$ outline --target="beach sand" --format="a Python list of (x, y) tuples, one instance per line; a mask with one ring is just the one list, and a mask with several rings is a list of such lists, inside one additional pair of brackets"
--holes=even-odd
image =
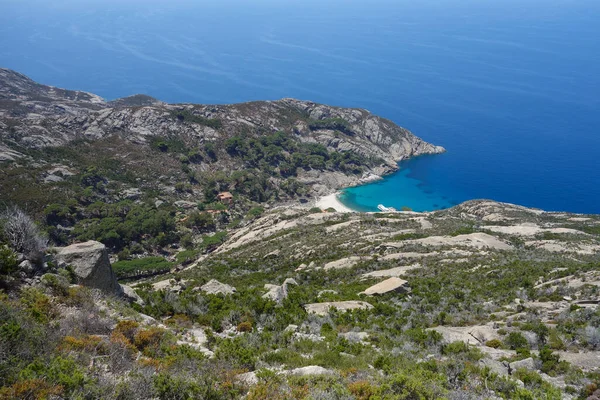
[(338, 212), (343, 212), (345, 213), (350, 212), (354, 212), (353, 210), (345, 206), (337, 197), (339, 193), (335, 193), (319, 198), (316, 203), (315, 206), (320, 208), (324, 210), (328, 208), (334, 208)]

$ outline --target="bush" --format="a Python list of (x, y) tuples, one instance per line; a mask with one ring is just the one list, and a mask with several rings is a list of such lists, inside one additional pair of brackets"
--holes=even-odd
[(237, 329), (240, 332), (251, 332), (253, 328), (252, 325), (252, 323), (248, 321), (245, 321), (238, 324)]
[(205, 248), (206, 250), (210, 251), (221, 245), (221, 244), (225, 242), (227, 234), (227, 232), (223, 231), (222, 232), (218, 232), (211, 236), (205, 235), (201, 244), (201, 247)]
[(246, 215), (248, 219), (254, 219), (260, 217), (264, 212), (264, 208), (262, 207), (255, 207), (251, 209), (250, 209)]
[(0, 244), (0, 275), (8, 275), (16, 271), (18, 266), (17, 258), (15, 253), (9, 248)]
[(4, 387), (0, 388), (0, 399), (44, 399), (58, 397), (63, 393), (63, 387), (58, 385), (53, 385), (41, 379), (29, 379), (27, 380), (20, 380), (9, 387)]
[(560, 361), (559, 355), (553, 353), (549, 347), (543, 347), (539, 353), (540, 358), (542, 362), (541, 371), (551, 376), (555, 376), (558, 374), (562, 374), (567, 372), (569, 367), (568, 363), (564, 361)]
[(0, 219), (2, 222), (4, 236), (15, 251), (25, 254), (28, 259), (33, 262), (39, 264), (43, 261), (44, 253), (47, 247), (47, 239), (41, 233), (38, 227), (30, 217), (17, 207), (12, 207), (0, 215)]
[(503, 343), (500, 340), (496, 339), (491, 339), (493, 340), (489, 340), (484, 344), (488, 347), (494, 348), (496, 349), (501, 347)]
[(519, 332), (510, 332), (506, 339), (505, 338), (505, 343), (511, 348), (509, 349), (515, 350), (525, 348), (529, 348), (529, 344), (526, 338)]
[(140, 325), (138, 322), (131, 320), (122, 320), (117, 323), (117, 325), (113, 331), (113, 334), (122, 334), (129, 342), (133, 343), (135, 339), (136, 334)]
[(213, 231), (216, 227), (216, 223), (213, 217), (210, 213), (204, 212), (195, 212), (188, 216), (185, 222), (185, 226), (198, 232), (204, 232)]
[(371, 397), (375, 395), (375, 390), (371, 384), (367, 381), (358, 381), (348, 385), (348, 388), (351, 394), (358, 400), (367, 400), (371, 399)]
[[(436, 387), (435, 376), (427, 377), (413, 376), (402, 373), (398, 373), (389, 377), (381, 386), (378, 393), (382, 398), (399, 399), (432, 400), (440, 398), (440, 388)], [(440, 383), (446, 378), (437, 377)]]
[(134, 337), (134, 344), (145, 356), (155, 358), (161, 354), (163, 350), (163, 346), (174, 344), (173, 336), (163, 328), (152, 327), (147, 329), (138, 331)]
[(24, 308), (30, 315), (32, 318), (41, 323), (47, 323), (59, 314), (54, 304), (51, 301), (49, 297), (37, 289), (33, 288), (25, 288), (21, 290), (20, 301)]
[(40, 360), (36, 360), (25, 368), (20, 374), (21, 379), (26, 380), (41, 379), (63, 388), (65, 392), (69, 393), (75, 390), (83, 387), (87, 380), (83, 371), (72, 359), (58, 356), (53, 358), (48, 362)]

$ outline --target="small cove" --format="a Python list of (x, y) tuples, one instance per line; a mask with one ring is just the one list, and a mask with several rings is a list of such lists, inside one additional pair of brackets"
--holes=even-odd
[(422, 156), (399, 163), (399, 171), (373, 183), (344, 189), (338, 198), (345, 205), (354, 210), (362, 212), (369, 212), (378, 211), (377, 207), (380, 203), (387, 207), (393, 207), (399, 210), (409, 208), (414, 211), (430, 211), (448, 208), (468, 199), (466, 195), (446, 185), (436, 184), (436, 177), (433, 169), (436, 163), (435, 157), (443, 157), (443, 155), (433, 155), (431, 156)]

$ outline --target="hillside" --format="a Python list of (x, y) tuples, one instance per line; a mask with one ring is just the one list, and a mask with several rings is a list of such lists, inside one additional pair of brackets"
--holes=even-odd
[[(440, 150), (392, 123), (360, 110), (337, 108), (289, 99), (224, 106), (169, 105), (143, 95), (109, 102), (86, 93), (61, 90), (37, 84), (12, 71), (0, 70), (1, 171), (0, 208), (0, 398), (215, 399), (600, 399), (600, 216), (550, 212), (486, 200), (473, 200), (449, 209), (427, 213), (343, 213), (315, 208), (311, 198), (394, 168), (398, 159)], [(233, 193), (233, 203), (219, 201), (215, 195), (225, 190)], [(12, 205), (25, 209), (37, 223)]]

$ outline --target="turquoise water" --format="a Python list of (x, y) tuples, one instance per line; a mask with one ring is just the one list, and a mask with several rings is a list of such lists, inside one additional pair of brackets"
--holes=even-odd
[(600, 40), (600, 2), (596, 0), (326, 0), (218, 0), (54, 0), (0, 0), (0, 66), (11, 68), (49, 85), (94, 92), (108, 99), (143, 93), (171, 102), (224, 103), (293, 97), (334, 105), (364, 108), (406, 127), (425, 140), (446, 147), (447, 154), (416, 159), (403, 164), (401, 172), (377, 184), (347, 190), (346, 201), (370, 210), (380, 204), (426, 211), (469, 199), (487, 198), (551, 210), (600, 213)]
[[(382, 180), (366, 185), (345, 189), (338, 197), (343, 204), (356, 211), (367, 212), (378, 211), (377, 205), (382, 204), (387, 207), (393, 207), (399, 210), (408, 208), (413, 211), (430, 211), (448, 208), (468, 199), (465, 195), (461, 196), (453, 190), (446, 191), (429, 183), (428, 171), (433, 157), (443, 157), (443, 155), (434, 155), (432, 156), (423, 156), (399, 163), (400, 170), (396, 173), (386, 177)], [(452, 193), (453, 198), (447, 196), (448, 191)]]

